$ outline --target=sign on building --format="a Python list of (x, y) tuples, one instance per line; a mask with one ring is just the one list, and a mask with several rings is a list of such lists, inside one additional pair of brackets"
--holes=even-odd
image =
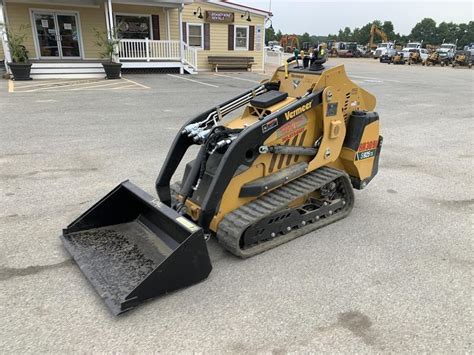
[(234, 14), (233, 12), (213, 11), (206, 11), (205, 14), (205, 21), (209, 22), (222, 23), (230, 23), (234, 22)]

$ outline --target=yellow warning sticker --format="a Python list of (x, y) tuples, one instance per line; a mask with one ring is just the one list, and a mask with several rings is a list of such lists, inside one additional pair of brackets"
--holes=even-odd
[(192, 222), (190, 221), (186, 218), (182, 216), (176, 218), (177, 222), (178, 222), (189, 230), (193, 232), (199, 230), (199, 227)]

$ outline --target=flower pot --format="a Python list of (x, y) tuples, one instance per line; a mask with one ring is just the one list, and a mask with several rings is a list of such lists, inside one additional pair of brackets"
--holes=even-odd
[(32, 64), (30, 63), (16, 63), (10, 62), (12, 63), (8, 63), (9, 66), (13, 76), (13, 80), (19, 81), (30, 80), (31, 80), (30, 73)]
[(102, 63), (103, 66), (106, 74), (106, 79), (120, 79), (121, 77), (121, 71), (122, 63), (119, 63), (110, 62), (106, 63)]

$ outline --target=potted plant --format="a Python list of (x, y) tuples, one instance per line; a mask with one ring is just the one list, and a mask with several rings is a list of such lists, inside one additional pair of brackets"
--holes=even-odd
[(96, 43), (97, 46), (103, 50), (100, 53), (101, 57), (108, 60), (102, 63), (106, 74), (106, 79), (121, 79), (121, 71), (122, 63), (115, 62), (118, 55), (117, 48), (120, 41), (117, 37), (116, 33), (109, 32), (102, 32), (95, 29)]
[(31, 80), (30, 74), (32, 65), (29, 61), (28, 52), (24, 44), (26, 37), (26, 33), (23, 32), (27, 26), (22, 25), (19, 32), (15, 33), (9, 30), (6, 30), (6, 34), (9, 48), (11, 53), (12, 61), (8, 63), (8, 65), (13, 75), (13, 79), (18, 81), (23, 80)]

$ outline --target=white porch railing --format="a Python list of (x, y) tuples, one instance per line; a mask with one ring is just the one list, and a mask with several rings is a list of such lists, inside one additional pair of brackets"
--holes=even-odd
[(196, 48), (192, 47), (185, 43), (183, 43), (184, 47), (184, 52), (183, 59), (185, 63), (186, 64), (190, 66), (195, 70), (197, 70), (197, 52)]
[[(180, 50), (180, 42), (171, 40), (160, 40), (138, 39), (121, 39), (118, 46), (119, 52), (119, 60), (150, 61), (168, 60), (169, 61), (181, 61)], [(197, 50), (194, 48), (189, 46), (185, 43), (183, 43), (184, 50), (183, 55), (183, 62), (196, 70), (197, 68)]]
[(180, 50), (179, 41), (172, 41), (164, 40), (157, 41), (146, 39), (121, 39), (119, 43), (119, 60), (144, 60), (148, 61), (155, 60), (180, 60)]

